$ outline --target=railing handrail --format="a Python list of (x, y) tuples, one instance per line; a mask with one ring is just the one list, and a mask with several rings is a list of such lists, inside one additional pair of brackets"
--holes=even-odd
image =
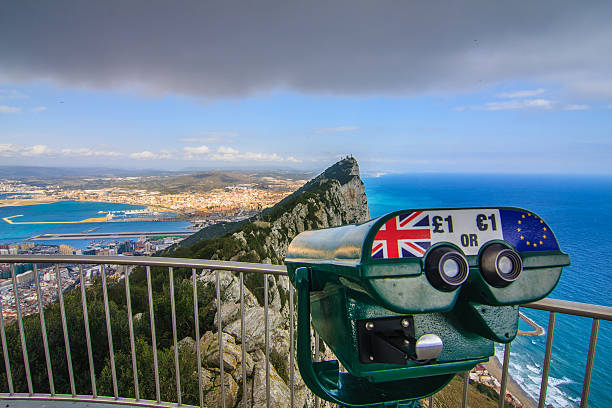
[[(286, 266), (280, 265), (214, 260), (206, 260), (187, 258), (154, 257), (134, 256), (108, 256), (86, 255), (0, 255), (0, 263), (56, 263), (101, 265), (99, 264), (142, 266), (181, 267), (203, 269), (216, 269), (252, 273), (250, 272), (280, 275), (287, 275)], [(538, 301), (521, 305), (522, 307), (598, 319), (612, 321), (612, 307), (550, 298), (546, 298)]]
[(612, 307), (570, 301), (558, 299), (547, 298), (534, 302), (521, 305), (521, 307), (546, 311), (585, 317), (598, 319), (612, 321)]
[(275, 275), (287, 275), (286, 267), (282, 265), (214, 260), (206, 260), (186, 258), (155, 257), (133, 256), (108, 256), (86, 255), (0, 255), (0, 263), (50, 263), (54, 264), (61, 263), (71, 264), (112, 265), (179, 267), (202, 269), (218, 269), (238, 272), (274, 274)]
[[(0, 394), (0, 399), (63, 399), (77, 401), (106, 401), (106, 397), (98, 400), (96, 389), (90, 341), (87, 330), (88, 353), (92, 386), (92, 396), (76, 396), (71, 365), (71, 360), (62, 294), (60, 264), (78, 264), (81, 283), (82, 302), (85, 325), (89, 326), (83, 280), (83, 265), (95, 265), (99, 267), (105, 304), (105, 315), (113, 380), (114, 402), (132, 405), (157, 406), (161, 403), (156, 354), (155, 331), (151, 285), (151, 266), (167, 267), (169, 274), (173, 331), (174, 355), (178, 404), (181, 405), (181, 393), (176, 326), (174, 305), (173, 268), (192, 268), (195, 326), (195, 337), (199, 338), (197, 299), (196, 270), (216, 270), (216, 295), (217, 311), (221, 317), (220, 270), (239, 272), (240, 279), (240, 294), (241, 338), (245, 339), (244, 312), (244, 273), (269, 274), (287, 277), (287, 268), (282, 265), (182, 258), (123, 256), (61, 255), (0, 255), (0, 263), (11, 263), (11, 273), (22, 349), (28, 385), (28, 394), (18, 394), (14, 392), (8, 356), (2, 309), (0, 307), (0, 332), (9, 390), (9, 395)], [(134, 374), (135, 399), (124, 399), (119, 397), (115, 372), (105, 269), (109, 265), (145, 266), (146, 270), (156, 390), (156, 402), (141, 400), (139, 396), (138, 375)], [(51, 395), (34, 394), (29, 371), (29, 362), (25, 336), (23, 330), (15, 263), (32, 263), (34, 271), (48, 374), (50, 379)], [(37, 264), (53, 264), (57, 278), (58, 300), (60, 307), (72, 395), (55, 395), (52, 376), (37, 269)], [(520, 305), (527, 308), (549, 311), (549, 319), (545, 355), (538, 406), (543, 408), (545, 404), (556, 314), (560, 313), (590, 318), (593, 320), (580, 406), (587, 407), (600, 319), (612, 321), (612, 307), (554, 299), (544, 299), (537, 302)], [(266, 363), (266, 402), (270, 403), (270, 383), (268, 307), (268, 279), (264, 277), (264, 299)], [(126, 271), (125, 283), (130, 335), (133, 372), (137, 374), (137, 367), (130, 308), (129, 275)], [(218, 318), (218, 332), (222, 405), (225, 406), (222, 321)], [(501, 384), (499, 395), (505, 397), (510, 353), (510, 343), (505, 345)], [(293, 347), (290, 348), (291, 407), (294, 403), (294, 376)], [(289, 334), (291, 347), (293, 344), (293, 291), (290, 286), (289, 311), (291, 323)], [(467, 407), (468, 377), (466, 373), (464, 384), (462, 407)], [(199, 382), (200, 406), (203, 407), (202, 376), (198, 373)], [(198, 370), (202, 369), (199, 342), (196, 342)], [(246, 351), (244, 341), (241, 347), (243, 362)], [(246, 365), (243, 365), (242, 380), (246, 379)], [(505, 398), (499, 397), (499, 408), (503, 407)], [(315, 350), (315, 360), (319, 356), (318, 346)], [(248, 398), (243, 398), (244, 405), (248, 404)], [(315, 396), (315, 406), (320, 404)], [(433, 395), (429, 404), (433, 406)]]

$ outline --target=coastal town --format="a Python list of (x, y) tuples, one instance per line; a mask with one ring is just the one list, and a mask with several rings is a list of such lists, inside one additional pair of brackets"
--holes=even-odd
[(215, 188), (209, 191), (187, 191), (170, 194), (142, 189), (132, 189), (116, 187), (111, 187), (96, 189), (72, 189), (56, 186), (35, 186), (16, 180), (0, 180), (0, 194), (5, 193), (0, 201), (0, 206), (38, 204), (62, 201), (84, 201), (116, 203), (146, 206), (150, 213), (171, 212), (176, 214), (183, 219), (201, 218), (214, 214), (232, 215), (246, 211), (259, 211), (275, 204), (303, 185), (306, 180), (297, 180), (275, 179), (270, 178), (268, 185), (264, 188), (256, 183), (248, 183), (229, 185), (222, 188)]
[[(17, 180), (0, 180), (0, 206), (16, 206), (33, 205), (65, 201), (102, 202), (146, 206), (141, 210), (106, 210), (96, 218), (69, 222), (160, 221), (179, 220), (190, 221), (192, 227), (181, 234), (144, 232), (131, 237), (129, 233), (117, 233), (115, 239), (95, 239), (97, 227), (78, 234), (90, 242), (86, 245), (70, 245), (70, 241), (52, 245), (36, 243), (31, 241), (0, 243), (0, 255), (97, 255), (150, 256), (175, 244), (200, 228), (221, 222), (239, 221), (277, 203), (306, 182), (302, 180), (292, 180), (268, 177), (266, 187), (253, 183), (228, 185), (222, 188), (214, 188), (209, 191), (187, 191), (171, 194), (165, 194), (158, 191), (112, 187), (96, 189), (72, 189), (61, 186), (37, 186)], [(14, 273), (22, 302), (22, 314), (27, 315), (37, 312), (38, 307), (33, 264), (18, 264)], [(4, 320), (9, 321), (15, 317), (17, 312), (13, 298), (12, 271), (8, 264), (0, 264), (0, 296), (2, 300)], [(57, 272), (51, 266), (37, 265), (43, 306), (57, 299)], [(77, 265), (66, 265), (60, 269), (63, 290), (74, 287), (80, 280)], [(100, 274), (99, 267), (83, 269), (86, 285)], [(45, 222), (22, 222), (17, 215), (3, 218), (0, 222), (11, 224), (45, 224)], [(50, 239), (61, 240), (62, 234), (51, 234)], [(118, 271), (111, 268), (105, 272), (112, 277)]]
[[(67, 244), (53, 245), (43, 245), (30, 242), (9, 244), (0, 244), (0, 255), (91, 255), (110, 256), (114, 255), (131, 256), (146, 256), (165, 249), (180, 241), (183, 237), (158, 237), (152, 238), (141, 236), (136, 241), (132, 240), (118, 241), (114, 240), (93, 242), (85, 249), (79, 249)], [(54, 302), (58, 297), (57, 284), (57, 272), (61, 274), (62, 291), (66, 291), (75, 287), (80, 281), (80, 274), (78, 265), (74, 264), (61, 265), (58, 270), (53, 264), (39, 264), (23, 263), (14, 265), (15, 283), (18, 287), (21, 306), (21, 313), (25, 316), (38, 312), (38, 299), (36, 283), (38, 278), (41, 300), (43, 306)], [(13, 294), (13, 271), (9, 264), (0, 264), (0, 296), (4, 321), (9, 322), (18, 316)], [(89, 286), (101, 273), (101, 265), (83, 265), (83, 277), (85, 285)], [(113, 265), (108, 265), (104, 269), (107, 277), (112, 280), (118, 280), (127, 272), (125, 268)]]

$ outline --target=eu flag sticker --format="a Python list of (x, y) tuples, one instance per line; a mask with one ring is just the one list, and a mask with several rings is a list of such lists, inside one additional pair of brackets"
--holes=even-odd
[(517, 251), (521, 252), (528, 251), (548, 251), (559, 250), (558, 244), (554, 235), (546, 223), (536, 215), (526, 211), (506, 209), (500, 209), (500, 213), (503, 229), (503, 239), (513, 245)]

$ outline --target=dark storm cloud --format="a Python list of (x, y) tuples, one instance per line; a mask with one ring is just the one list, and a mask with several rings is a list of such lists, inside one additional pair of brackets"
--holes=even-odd
[(460, 2), (400, 1), (347, 1), (319, 2), (221, 1), (217, 3), (198, 1), (6, 1), (0, 3), (0, 81), (50, 80), (63, 84), (98, 88), (135, 87), (152, 92), (189, 94), (203, 97), (240, 96), (273, 89), (284, 89), (317, 94), (406, 94), (471, 90), (505, 80), (530, 80), (558, 82), (572, 92), (593, 96), (612, 97), (612, 40), (612, 2), (567, 2), (563, 1), (509, 2), (484, 1)]

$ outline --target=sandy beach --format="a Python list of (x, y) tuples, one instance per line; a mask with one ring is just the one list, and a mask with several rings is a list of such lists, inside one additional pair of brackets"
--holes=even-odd
[[(525, 408), (536, 408), (538, 404), (535, 400), (530, 397), (514, 380), (510, 375), (508, 375), (507, 390), (521, 402)], [(501, 384), (502, 372), (502, 367), (500, 363), (493, 355), (485, 365), (485, 366), (491, 375), (499, 380)]]

